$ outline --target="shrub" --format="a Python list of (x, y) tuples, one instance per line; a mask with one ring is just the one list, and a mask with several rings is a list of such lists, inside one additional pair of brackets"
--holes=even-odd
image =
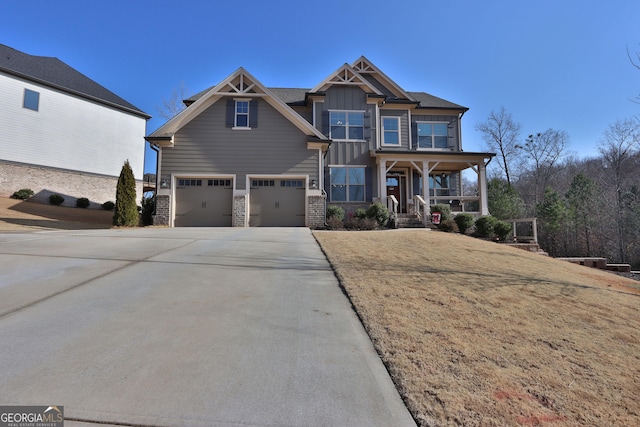
[(475, 224), (476, 229), (475, 234), (479, 237), (488, 238), (493, 237), (494, 233), (494, 229), (495, 225), (498, 220), (492, 216), (483, 216), (476, 219)]
[(115, 205), (115, 203), (111, 201), (106, 201), (108, 202), (105, 202), (101, 205), (104, 210), (110, 211), (114, 209)]
[(456, 232), (458, 231), (458, 227), (455, 221), (451, 219), (446, 219), (448, 220), (441, 221), (438, 227), (439, 230), (447, 232)]
[(384, 226), (388, 223), (389, 219), (389, 213), (387, 208), (383, 204), (379, 202), (375, 202), (370, 205), (366, 212), (367, 218), (371, 218), (376, 220), (379, 226)]
[(27, 189), (22, 189), (17, 191), (12, 194), (11, 198), (16, 199), (26, 200), (27, 199), (34, 195), (34, 193), (31, 189), (25, 188)]
[(141, 213), (141, 222), (143, 226), (153, 225), (153, 215), (155, 208), (155, 200), (152, 196), (147, 198), (143, 197), (141, 201), (142, 212)]
[(84, 198), (78, 198), (76, 201), (76, 207), (81, 208), (87, 208), (90, 206), (90, 202), (88, 198)]
[(436, 212), (440, 212), (441, 214), (441, 221), (449, 220), (452, 219), (452, 215), (450, 206), (447, 204), (436, 204), (431, 206), (431, 213)]
[(460, 213), (453, 218), (458, 228), (459, 232), (464, 234), (468, 229), (472, 227), (474, 223), (474, 219), (473, 215), (466, 213)]
[(64, 198), (61, 195), (57, 194), (51, 194), (49, 197), (49, 202), (50, 204), (59, 206), (64, 202)]
[(502, 241), (506, 240), (507, 236), (511, 233), (512, 229), (512, 224), (508, 223), (504, 221), (499, 220), (495, 223), (494, 228), (494, 232), (498, 240)]
[(359, 219), (365, 219), (367, 216), (367, 210), (363, 208), (358, 208), (355, 213), (355, 217)]
[(136, 185), (134, 176), (128, 160), (123, 165), (118, 181), (116, 192), (116, 201), (114, 210), (113, 223), (114, 226), (137, 226), (139, 222), (138, 208), (136, 202)]
[(333, 217), (328, 217), (326, 223), (328, 229), (333, 230), (337, 230), (342, 228), (343, 226), (343, 221), (339, 218), (336, 216), (331, 216)]
[(350, 217), (344, 221), (344, 229), (361, 230), (373, 230), (378, 229), (379, 225), (377, 220), (373, 218), (359, 218), (356, 216), (352, 216), (354, 217)]
[(338, 206), (332, 205), (334, 206), (328, 206), (327, 209), (326, 213), (327, 221), (327, 223), (329, 219), (336, 218), (340, 221), (344, 220), (345, 213), (344, 209)]

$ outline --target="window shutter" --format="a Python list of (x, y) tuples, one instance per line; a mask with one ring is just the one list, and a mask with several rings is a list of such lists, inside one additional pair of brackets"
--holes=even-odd
[(249, 127), (253, 128), (257, 128), (258, 126), (258, 101), (259, 100), (255, 99), (250, 101), (249, 114)]
[(412, 145), (411, 149), (416, 150), (418, 149), (418, 136), (417, 125), (416, 121), (411, 123), (411, 128), (410, 133), (411, 131), (411, 137)]
[(324, 189), (326, 193), (328, 198), (330, 197), (330, 168), (325, 166), (324, 171)]
[(322, 132), (325, 136), (329, 137), (329, 111), (323, 109), (322, 114)]
[(363, 122), (364, 129), (363, 130), (363, 136), (365, 140), (370, 140), (371, 138), (371, 115), (368, 111), (364, 113)]
[(225, 126), (229, 128), (233, 127), (235, 123), (235, 102), (232, 98), (227, 100), (226, 109), (226, 122)]
[(365, 170), (365, 201), (370, 202), (372, 199), (373, 187), (372, 183), (373, 179), (373, 171), (371, 167), (366, 167)]

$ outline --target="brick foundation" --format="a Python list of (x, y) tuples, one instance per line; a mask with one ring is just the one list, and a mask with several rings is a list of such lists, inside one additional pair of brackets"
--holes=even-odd
[(239, 196), (235, 196), (233, 202), (232, 225), (234, 227), (245, 227), (247, 224), (246, 217), (247, 209), (247, 195), (241, 195)]
[(166, 195), (157, 195), (156, 198), (156, 213), (153, 218), (154, 225), (169, 225), (170, 217), (170, 196)]
[(311, 228), (320, 228), (324, 227), (325, 219), (325, 196), (308, 196), (307, 226)]

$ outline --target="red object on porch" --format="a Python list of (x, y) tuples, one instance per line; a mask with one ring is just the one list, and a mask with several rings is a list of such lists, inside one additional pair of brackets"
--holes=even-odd
[(439, 212), (433, 212), (432, 215), (432, 223), (436, 225), (439, 225), (441, 220), (441, 213)]

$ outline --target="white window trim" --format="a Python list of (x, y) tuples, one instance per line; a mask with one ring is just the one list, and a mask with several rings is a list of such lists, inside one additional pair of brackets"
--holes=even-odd
[[(402, 145), (401, 134), (401, 121), (399, 116), (381, 116), (382, 138), (382, 145), (392, 147), (398, 147)], [(397, 132), (398, 138), (398, 143), (387, 143), (385, 140), (385, 132), (384, 123), (385, 119), (396, 119), (398, 126)]]
[[(340, 203), (361, 203), (366, 202), (366, 165), (329, 165), (329, 170), (336, 168), (344, 168), (342, 169), (355, 168), (364, 169), (364, 176), (365, 182), (362, 184), (353, 184), (356, 185), (362, 185), (364, 192), (364, 199), (360, 200), (352, 201), (353, 200), (335, 201), (333, 199), (331, 177), (331, 173), (329, 173), (329, 195), (331, 202)], [(349, 186), (350, 188), (349, 179), (349, 175), (347, 172), (346, 177), (346, 198), (349, 199)]]
[[(364, 137), (364, 128), (365, 130), (364, 122), (366, 111), (364, 110), (347, 110), (333, 109), (329, 109), (329, 124), (328, 122), (329, 130), (329, 138), (334, 141), (346, 141), (363, 142), (367, 140)], [(335, 139), (331, 137), (331, 112), (347, 113), (347, 118), (349, 113), (361, 113), (363, 117), (363, 139)], [(346, 129), (348, 130), (348, 125)]]
[[(245, 98), (234, 98), (235, 103), (234, 104), (234, 125), (231, 130), (251, 130), (250, 123), (251, 99)], [(238, 126), (237, 123), (238, 114), (237, 110), (238, 106), (238, 102), (247, 102), (247, 111), (246, 115), (247, 119), (247, 126)], [(244, 115), (244, 113), (241, 114)]]
[[(450, 151), (448, 144), (449, 143), (448, 126), (449, 122), (439, 121), (416, 121), (416, 146), (417, 151)], [(420, 141), (419, 134), (417, 128), (419, 124), (445, 124), (447, 127), (447, 147), (443, 148), (438, 147), (424, 148), (420, 148)], [(433, 134), (432, 132), (432, 144), (434, 143)]]

